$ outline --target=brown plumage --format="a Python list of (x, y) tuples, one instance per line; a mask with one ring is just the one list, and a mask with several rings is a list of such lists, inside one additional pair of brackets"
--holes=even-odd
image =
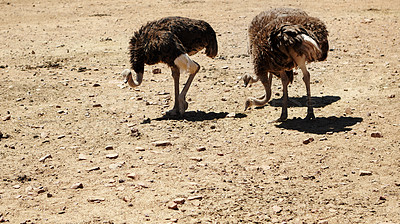
[(283, 100), (282, 113), (279, 121), (283, 121), (287, 119), (287, 98), (288, 100), (287, 88), (288, 84), (293, 81), (293, 68), (298, 67), (303, 71), (303, 79), (306, 85), (308, 100), (308, 106), (307, 119), (311, 119), (315, 118), (311, 104), (310, 81), (310, 75), (306, 68), (305, 64), (310, 62), (326, 60), (329, 47), (328, 42), (328, 32), (323, 22), (317, 18), (308, 16), (305, 12), (299, 9), (279, 8), (263, 12), (256, 16), (251, 23), (249, 30), (250, 50), (252, 57), (256, 78), (249, 75), (243, 77), (245, 85), (260, 80), (264, 86), (266, 94), (258, 99), (254, 98), (250, 98), (246, 101), (246, 105), (245, 109), (253, 105), (260, 106), (265, 105), (269, 100), (271, 96), (271, 91), (272, 73), (280, 78), (283, 85)]
[[(174, 107), (169, 113), (172, 115), (183, 115), (184, 111), (187, 109), (188, 105), (185, 99), (186, 94), (195, 75), (201, 67), (187, 56), (192, 55), (205, 48), (205, 54), (213, 59), (218, 53), (218, 46), (215, 32), (211, 26), (205, 21), (192, 19), (181, 17), (167, 17), (159, 20), (150, 22), (140, 28), (131, 39), (129, 45), (131, 68), (136, 72), (136, 79), (133, 78), (131, 70), (127, 69), (121, 73), (126, 78), (125, 80), (130, 86), (135, 87), (141, 85), (145, 64), (150, 65), (161, 63), (167, 64), (171, 69), (174, 80), (175, 88), (175, 103)], [(190, 74), (183, 90), (179, 94), (179, 83), (180, 71), (188, 71)]]

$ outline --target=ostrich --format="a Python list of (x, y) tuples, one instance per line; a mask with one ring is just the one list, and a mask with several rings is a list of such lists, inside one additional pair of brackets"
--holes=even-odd
[[(183, 115), (188, 106), (188, 104), (185, 99), (190, 86), (196, 74), (200, 70), (200, 65), (188, 57), (205, 48), (205, 54), (209, 57), (213, 58), (217, 55), (218, 49), (217, 41), (215, 32), (211, 26), (206, 22), (201, 20), (197, 20), (181, 17), (168, 17), (155, 21), (149, 22), (138, 30), (131, 39), (129, 47), (131, 67), (137, 75), (134, 79), (131, 69), (126, 69), (121, 73), (125, 78), (125, 83), (132, 87), (138, 87), (142, 82), (145, 64), (150, 65), (161, 63), (167, 64), (171, 69), (174, 82), (175, 98), (175, 103), (173, 109), (167, 112), (168, 115)], [(184, 72), (187, 71), (189, 76), (185, 85), (181, 92), (179, 92), (180, 71)]]
[(305, 119), (310, 120), (315, 118), (311, 101), (310, 80), (310, 74), (307, 70), (306, 63), (317, 61), (322, 61), (326, 59), (329, 46), (328, 43), (328, 32), (323, 22), (317, 18), (308, 16), (307, 13), (299, 9), (283, 8), (278, 8), (262, 12), (253, 19), (249, 28), (249, 39), (250, 47), (249, 52), (251, 53), (256, 78), (248, 74), (243, 77), (245, 86), (256, 81), (260, 80), (265, 89), (265, 95), (258, 98), (247, 98), (245, 106), (245, 110), (252, 106), (263, 106), (270, 100), (271, 94), (272, 76), (275, 75), (281, 79), (283, 87), (283, 93), (282, 112), (280, 118), (276, 121), (281, 122), (287, 119), (288, 84), (293, 81), (294, 72), (293, 68), (297, 67), (301, 69), (303, 74), (303, 81), (305, 82), (307, 94), (307, 115)]

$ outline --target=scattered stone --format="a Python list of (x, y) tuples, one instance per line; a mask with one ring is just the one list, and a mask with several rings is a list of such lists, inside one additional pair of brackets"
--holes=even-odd
[(272, 210), (276, 213), (280, 213), (282, 210), (282, 208), (278, 206), (276, 206), (276, 205), (272, 207)]
[(47, 188), (41, 186), (35, 189), (37, 193), (38, 194), (39, 194), (43, 193), (47, 191)]
[(218, 156), (224, 156), (224, 153), (217, 153)]
[(114, 149), (112, 145), (109, 145), (104, 148), (107, 150), (113, 150)]
[(346, 108), (344, 113), (347, 114), (352, 114), (351, 108)]
[(136, 147), (135, 150), (138, 151), (145, 151), (145, 148), (141, 147)]
[(79, 154), (78, 159), (79, 160), (87, 160), (87, 159), (86, 155), (82, 154)]
[(177, 198), (173, 200), (174, 203), (179, 204), (184, 204), (186, 200), (185, 198)]
[(88, 70), (86, 67), (79, 67), (78, 70), (78, 72), (84, 72)]
[(144, 183), (143, 182), (139, 182), (138, 184), (137, 182), (137, 186), (143, 188), (149, 188), (148, 185), (147, 185)]
[(371, 176), (372, 174), (372, 172), (370, 171), (363, 171), (361, 170), (359, 175), (362, 176)]
[(192, 196), (187, 198), (188, 201), (197, 200), (202, 200), (203, 197), (201, 196)]
[(161, 73), (161, 69), (160, 68), (156, 68), (152, 70), (152, 73), (155, 74), (160, 74)]
[(312, 137), (309, 138), (303, 141), (303, 144), (308, 144), (314, 141), (314, 138)]
[(328, 220), (321, 220), (317, 222), (319, 223), (317, 224), (328, 224)]
[(0, 223), (3, 222), (9, 222), (9, 220), (5, 219), (1, 214), (0, 217)]
[(22, 186), (18, 185), (14, 185), (13, 187), (14, 189), (18, 189)]
[(110, 164), (109, 167), (111, 169), (116, 169), (121, 167), (126, 163), (124, 162), (119, 162), (115, 164)]
[(190, 157), (190, 159), (196, 161), (197, 162), (201, 162), (203, 159), (200, 157)]
[(395, 94), (392, 94), (387, 97), (389, 98), (395, 98)]
[(175, 202), (171, 202), (167, 204), (168, 209), (177, 210), (178, 210), (178, 204), (175, 203)]
[(94, 109), (95, 108), (102, 107), (102, 105), (100, 104), (93, 104)]
[(104, 199), (106, 198), (96, 197), (92, 197), (87, 199), (89, 203), (90, 202), (99, 203), (106, 200)]
[(230, 67), (228, 66), (224, 66), (220, 68), (224, 69), (228, 69)]
[(70, 186), (72, 187), (69, 188), (74, 189), (83, 188), (83, 184), (79, 182), (77, 183), (76, 183)]
[(93, 167), (86, 169), (88, 172), (99, 170), (100, 170), (100, 167), (96, 167), (98, 166), (94, 167)]
[(133, 179), (137, 180), (138, 178), (138, 177), (135, 173), (131, 173), (127, 175), (127, 177)]
[(233, 112), (226, 115), (228, 116), (225, 117), (230, 118), (235, 118), (236, 114), (236, 113)]
[(138, 137), (136, 138), (140, 137), (141, 134), (137, 128), (132, 128), (130, 129), (131, 133), (130, 131), (130, 136), (134, 137)]
[(112, 153), (114, 154), (110, 154), (106, 155), (106, 158), (110, 159), (114, 159), (118, 158), (119, 155), (116, 153)]
[(202, 147), (199, 147), (195, 150), (199, 152), (207, 150), (206, 149), (206, 147), (204, 146), (200, 146)]
[(61, 135), (57, 137), (57, 139), (61, 139), (65, 137), (65, 135)]
[(6, 121), (11, 119), (11, 115), (6, 115), (3, 119), (3, 121)]
[(99, 87), (101, 85), (97, 83), (96, 83), (92, 85), (94, 86), (92, 87)]
[(379, 132), (373, 132), (372, 134), (371, 132), (371, 137), (377, 138), (381, 138), (384, 136)]
[(51, 158), (53, 157), (49, 154), (46, 155), (39, 159), (39, 162), (45, 162), (46, 159)]
[(173, 144), (169, 141), (158, 141), (151, 143), (156, 146), (169, 146)]

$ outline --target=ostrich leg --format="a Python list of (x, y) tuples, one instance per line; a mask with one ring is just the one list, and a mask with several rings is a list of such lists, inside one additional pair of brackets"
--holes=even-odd
[(179, 103), (180, 105), (179, 98), (179, 87), (180, 71), (178, 67), (176, 66), (172, 66), (174, 67), (171, 67), (172, 74), (174, 81), (175, 102), (173, 109), (167, 112), (168, 115), (174, 116), (178, 115), (179, 111)]
[(315, 119), (315, 115), (314, 115), (312, 103), (311, 98), (310, 81), (310, 74), (306, 68), (305, 64), (300, 66), (301, 69), (303, 74), (303, 81), (305, 82), (307, 94), (307, 115), (305, 119), (308, 120), (310, 120)]
[(180, 102), (179, 107), (179, 111), (182, 115), (188, 107), (188, 104), (185, 99), (186, 97), (186, 95), (193, 80), (198, 71), (199, 71), (200, 67), (198, 63), (194, 61), (191, 62), (194, 62), (197, 67), (197, 69), (190, 73), (188, 78), (182, 91), (179, 96), (179, 100)]
[[(183, 54), (176, 58), (174, 62), (179, 69), (180, 70), (189, 72), (189, 77), (186, 82), (185, 85), (180, 94), (178, 92), (178, 96), (176, 95), (176, 101), (178, 101), (178, 106), (176, 109), (180, 110), (179, 111), (180, 115), (183, 115), (185, 111), (188, 107), (188, 104), (185, 99), (190, 86), (195, 76), (199, 70), (200, 68), (199, 64), (192, 60), (191, 60), (187, 54)], [(176, 85), (175, 83), (175, 87), (176, 89)], [(178, 87), (179, 89), (179, 85), (178, 83)]]
[(312, 103), (311, 99), (310, 80), (310, 74), (307, 69), (306, 66), (306, 56), (304, 55), (300, 56), (294, 52), (292, 50), (290, 53), (292, 57), (295, 61), (298, 67), (302, 70), (303, 76), (303, 81), (305, 82), (307, 94), (307, 115), (305, 119), (308, 120), (310, 120), (315, 119), (315, 115), (314, 115)]
[(280, 75), (282, 83), (283, 90), (282, 105), (282, 110), (280, 118), (276, 121), (281, 122), (282, 122), (287, 120), (288, 112), (287, 113), (288, 103), (288, 86), (289, 82), (290, 82), (288, 77), (286, 73), (285, 72), (281, 72)]

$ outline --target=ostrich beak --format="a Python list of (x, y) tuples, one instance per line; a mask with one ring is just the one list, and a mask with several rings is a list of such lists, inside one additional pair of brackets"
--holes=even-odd
[(131, 75), (131, 70), (129, 69), (125, 69), (122, 73), (121, 71), (121, 75), (124, 79), (124, 81), (123, 81), (125, 84), (128, 83), (129, 79)]

